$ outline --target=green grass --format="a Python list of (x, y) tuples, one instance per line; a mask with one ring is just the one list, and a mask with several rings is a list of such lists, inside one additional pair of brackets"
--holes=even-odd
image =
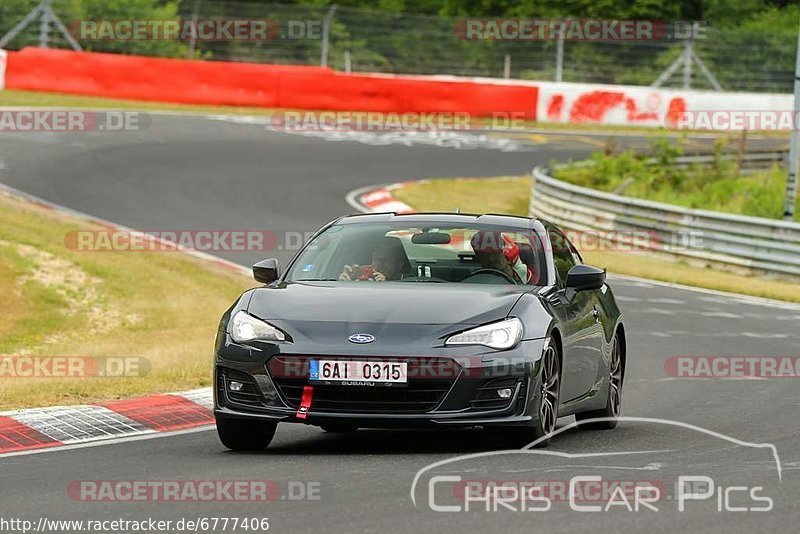
[(177, 391), (210, 385), (210, 379), (214, 337), (220, 316), (244, 288), (256, 285), (249, 278), (178, 252), (78, 252), (65, 247), (64, 235), (71, 230), (98, 230), (96, 226), (53, 212), (6, 195), (0, 195), (0, 307), (3, 319), (0, 323), (0, 355), (112, 357), (146, 358), (150, 368), (146, 375), (122, 378), (12, 378), (7, 375), (0, 378), (0, 409), (79, 403), (159, 392)]
[[(777, 165), (769, 169), (752, 174), (740, 175), (734, 161), (719, 157), (724, 146), (717, 142), (717, 159), (713, 165), (676, 168), (672, 164), (681, 151), (679, 147), (655, 142), (655, 154), (659, 162), (654, 165), (645, 164), (644, 156), (628, 152), (611, 155), (595, 152), (590, 159), (593, 165), (581, 165), (553, 166), (553, 176), (566, 182), (607, 192), (617, 192), (627, 196), (661, 202), (684, 207), (776, 219), (783, 217), (787, 172)], [(795, 220), (800, 221), (800, 196), (796, 201)]]
[[(710, 289), (795, 302), (800, 302), (800, 283), (739, 274), (695, 266), (682, 261), (673, 261), (649, 256), (643, 253), (632, 254), (618, 251), (584, 250), (582, 254), (588, 263), (617, 274), (633, 276)], [(530, 191), (530, 178), (526, 176), (520, 177), (441, 179), (413, 182), (393, 191), (395, 198), (421, 211), (452, 211), (459, 207), (463, 213), (502, 213), (527, 216)]]

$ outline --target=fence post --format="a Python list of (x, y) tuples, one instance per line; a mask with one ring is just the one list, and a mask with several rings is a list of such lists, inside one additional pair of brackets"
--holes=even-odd
[(42, 48), (47, 48), (49, 43), (50, 23), (50, 6), (51, 0), (43, 0), (39, 31), (39, 42), (38, 46)]
[(511, 76), (511, 58), (510, 54), (506, 54), (504, 58), (504, 73), (503, 77), (508, 80)]
[(320, 67), (328, 67), (329, 42), (330, 38), (330, 28), (331, 20), (337, 8), (337, 4), (332, 4), (323, 19), (322, 39), (321, 48), (321, 52)]
[(566, 32), (566, 26), (569, 22), (569, 18), (564, 20), (564, 24), (561, 28), (558, 35), (557, 42), (556, 55), (555, 78), (555, 82), (563, 82), (563, 71), (564, 49), (564, 43)]
[(352, 70), (352, 65), (351, 54), (349, 49), (344, 50), (344, 65), (345, 73), (350, 74)]
[[(795, 124), (792, 130), (788, 167), (788, 171), (786, 190), (785, 206), (783, 216), (785, 220), (791, 221), (794, 219), (797, 190), (798, 156), (798, 142), (800, 142), (800, 137), (798, 134), (798, 125)], [(798, 47), (796, 53), (796, 58), (794, 88), (794, 101), (793, 118), (800, 110), (800, 30), (798, 33)]]
[(693, 40), (690, 38), (684, 41), (683, 64), (683, 89), (691, 89), (692, 68)]
[(197, 30), (199, 18), (199, 7), (202, 0), (195, 0), (192, 13), (192, 20), (193, 28), (190, 36), (189, 45), (188, 56), (191, 60), (194, 57), (196, 45), (197, 35)]

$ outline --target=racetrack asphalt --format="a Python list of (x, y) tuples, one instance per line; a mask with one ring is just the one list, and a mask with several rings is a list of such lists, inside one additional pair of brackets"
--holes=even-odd
[[(619, 461), (597, 460), (579, 472), (619, 478), (662, 480), (667, 487), (680, 475), (703, 475), (748, 486), (761, 486), (774, 501), (773, 512), (718, 512), (717, 495), (680, 513), (674, 500), (661, 502), (660, 511), (581, 513), (561, 504), (546, 512), (478, 511), (451, 513), (431, 511), (423, 491), (414, 506), (409, 495), (415, 473), (430, 463), (460, 455), (505, 448), (500, 435), (476, 431), (421, 432), (377, 430), (339, 436), (301, 425), (281, 425), (269, 451), (256, 454), (227, 453), (210, 430), (0, 459), (0, 514), (3, 518), (116, 519), (227, 517), (268, 517), (273, 532), (440, 532), (505, 531), (695, 532), (795, 531), (800, 512), (798, 413), (800, 394), (796, 377), (755, 380), (675, 379), (664, 368), (671, 356), (798, 356), (800, 309), (616, 278), (612, 283), (626, 317), (629, 361), (624, 398), (624, 415), (680, 421), (748, 442), (775, 444), (784, 471), (779, 481), (771, 456), (755, 457), (744, 446), (653, 422), (623, 421), (616, 431), (569, 431), (555, 439), (548, 450), (574, 453), (651, 451), (643, 466), (624, 468)], [(527, 173), (534, 164), (580, 157), (596, 147), (568, 136), (553, 135), (516, 151), (482, 148), (454, 149), (418, 143), (377, 145), (267, 131), (263, 126), (200, 117), (154, 116), (148, 128), (139, 132), (0, 133), (0, 182), (47, 200), (137, 229), (267, 229), (277, 232), (307, 232), (352, 209), (344, 202), (346, 192), (369, 185), (438, 176), (480, 176)], [(319, 483), (320, 500), (279, 499), (273, 503), (85, 502), (73, 500), (67, 490), (70, 482), (82, 480), (269, 480)], [(550, 479), (566, 477), (567, 467), (513, 458), (496, 459), (491, 467), (468, 462), (450, 467), (446, 474), (462, 474), (465, 478)], [(223, 257), (246, 265), (262, 257), (261, 253), (225, 253)], [(285, 249), (275, 253), (284, 262), (291, 254)]]

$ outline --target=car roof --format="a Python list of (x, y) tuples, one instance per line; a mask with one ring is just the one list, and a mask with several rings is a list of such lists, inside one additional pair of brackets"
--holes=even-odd
[(531, 229), (538, 220), (533, 218), (503, 214), (471, 214), (447, 212), (420, 212), (408, 213), (387, 212), (383, 213), (377, 213), (357, 214), (345, 216), (339, 219), (336, 223), (341, 224), (391, 222), (416, 223), (429, 223), (434, 222), (448, 224), (467, 224), (492, 225), (518, 228), (523, 229)]

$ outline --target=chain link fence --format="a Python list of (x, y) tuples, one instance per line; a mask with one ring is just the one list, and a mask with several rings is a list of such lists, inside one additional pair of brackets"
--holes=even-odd
[[(318, 6), (213, 0), (182, 0), (176, 10), (165, 6), (155, 18), (176, 20), (269, 19), (275, 23), (276, 31), (268, 40), (141, 39), (137, 40), (87, 39), (77, 31), (80, 21), (155, 19), (152, 12), (138, 14), (136, 3), (128, 5), (70, 0), (51, 0), (52, 11), (85, 50), (228, 61), (317, 65), (324, 64), (341, 71), (507, 77), (518, 79), (617, 84), (651, 85), (686, 52), (687, 43), (680, 40), (616, 41), (537, 41), (463, 40), (456, 30), (465, 19), (372, 11), (345, 7)], [(796, 34), (790, 33), (741, 31), (708, 27), (700, 38), (690, 42), (691, 50), (725, 91), (792, 92)], [(11, 50), (33, 45), (66, 48), (72, 46), (53, 19), (36, 18), (4, 45)], [(4, 0), (0, 8), (0, 37), (5, 35), (41, 2), (34, 0)], [(715, 90), (714, 84), (696, 66), (688, 65), (661, 85), (665, 87), (688, 87)]]

